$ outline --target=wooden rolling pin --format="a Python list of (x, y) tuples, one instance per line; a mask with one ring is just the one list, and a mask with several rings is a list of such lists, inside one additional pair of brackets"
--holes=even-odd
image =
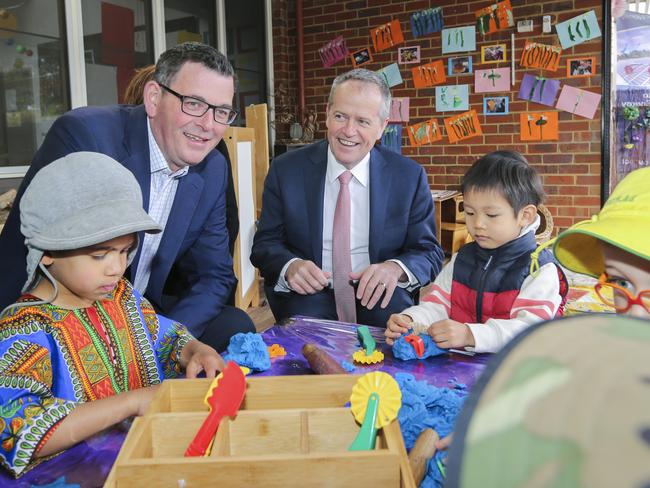
[(303, 356), (306, 358), (312, 370), (317, 374), (347, 374), (347, 371), (332, 357), (326, 352), (314, 344), (312, 343), (308, 343), (303, 346), (302, 351)]
[(411, 469), (415, 482), (415, 486), (419, 486), (426, 474), (428, 461), (433, 457), (436, 451), (435, 443), (439, 438), (439, 436), (434, 429), (428, 428), (421, 432), (416, 441), (408, 456)]

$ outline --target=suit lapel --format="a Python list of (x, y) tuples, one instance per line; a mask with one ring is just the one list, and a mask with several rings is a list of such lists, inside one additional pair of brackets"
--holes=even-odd
[(388, 163), (378, 150), (372, 149), (370, 159), (370, 212), (369, 235), (369, 255), (370, 263), (374, 263), (378, 262), (379, 251), (381, 247), (382, 237), (388, 200), (391, 194), (391, 173)]
[(309, 221), (310, 231), (312, 250), (312, 254), (315, 263), (318, 267), (322, 267), (323, 216), (323, 205), (325, 182), (327, 166), (327, 143), (320, 143), (314, 147), (314, 151), (311, 153), (309, 164), (303, 165), (305, 199)]

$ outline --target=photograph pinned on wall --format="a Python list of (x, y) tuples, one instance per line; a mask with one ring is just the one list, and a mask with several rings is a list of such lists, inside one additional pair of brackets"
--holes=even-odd
[(484, 97), (483, 102), (483, 109), (484, 115), (488, 116), (497, 115), (503, 115), (509, 113), (509, 96), (493, 96), (491, 97)]
[(417, 147), (439, 141), (442, 139), (441, 129), (436, 119), (431, 119), (424, 122), (412, 125), (407, 127), (408, 136), (411, 146)]
[(500, 43), (481, 47), (481, 62), (485, 64), (490, 63), (496, 63), (500, 62), (507, 61), (507, 48), (505, 43)]
[(590, 77), (595, 75), (596, 71), (596, 57), (577, 57), (567, 59), (567, 72), (566, 76), (570, 78), (579, 77)]
[(554, 106), (556, 98), (561, 86), (560, 81), (556, 79), (548, 79), (544, 77), (526, 73), (523, 77), (518, 95), (518, 98), (549, 106)]
[(410, 46), (408, 47), (404, 47), (398, 48), (398, 64), (412, 64), (420, 62), (420, 46)]
[(479, 70), (475, 70), (475, 93), (496, 92), (510, 91), (510, 67), (507, 68), (502, 68)]
[(520, 113), (520, 141), (546, 141), (559, 139), (558, 120), (558, 112), (539, 112), (529, 113)]
[(511, 5), (509, 0), (503, 0), (505, 1), (498, 2), (482, 9), (475, 11), (476, 22), (478, 31), (483, 35), (507, 29), (514, 26), (514, 18)]
[(441, 84), (446, 82), (446, 76), (443, 60), (437, 60), (426, 64), (411, 68), (412, 75), (415, 88), (419, 89)]
[(594, 10), (587, 12), (555, 25), (556, 31), (563, 49), (567, 49), (574, 46), (601, 36), (601, 32), (596, 15)]
[(350, 54), (350, 59), (351, 57), (353, 67), (356, 68), (365, 64), (369, 63), (373, 61), (372, 53), (369, 47), (364, 47), (366, 48), (361, 49)]
[(409, 109), (410, 101), (409, 97), (393, 97), (391, 100), (391, 104), (388, 122), (409, 122)]
[(472, 63), (472, 56), (462, 56), (458, 57), (452, 57), (448, 58), (448, 72), (447, 72), (449, 76), (470, 74), (473, 72)]
[(412, 34), (415, 38), (441, 31), (444, 25), (442, 9), (441, 7), (432, 7), (412, 14), (410, 18)]
[(442, 44), (442, 54), (449, 54), (457, 52), (467, 52), (476, 50), (476, 28), (473, 24), (472, 26), (467, 26), (445, 29), (442, 30), (441, 38)]
[(482, 135), (482, 131), (476, 110), (472, 109), (464, 113), (444, 119), (445, 129), (450, 143), (454, 143), (477, 136)]
[(466, 85), (455, 85), (437, 86), (435, 91), (436, 97), (435, 107), (437, 112), (454, 111), (465, 111), (469, 109), (469, 85), (465, 84)]
[(401, 124), (387, 124), (383, 132), (381, 139), (381, 145), (385, 147), (390, 150), (400, 154), (402, 153), (402, 128)]
[(349, 52), (344, 39), (343, 36), (339, 36), (318, 49), (319, 54), (324, 67), (328, 68), (348, 56)]
[(561, 46), (542, 44), (530, 41), (526, 41), (520, 61), (520, 66), (527, 68), (538, 68), (546, 70), (555, 71), (558, 69), (562, 50)]
[(393, 63), (377, 71), (377, 73), (384, 78), (389, 87), (393, 87), (403, 83), (403, 80), (397, 63)]
[(375, 54), (384, 50), (400, 44), (404, 42), (404, 39), (399, 20), (394, 20), (369, 30)]
[(600, 94), (581, 89), (568, 85), (564, 85), (561, 92), (556, 105), (557, 109), (563, 110), (586, 118), (593, 119), (600, 103), (601, 96)]

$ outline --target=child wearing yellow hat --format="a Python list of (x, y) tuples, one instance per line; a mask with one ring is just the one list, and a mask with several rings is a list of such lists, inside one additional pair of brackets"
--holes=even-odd
[[(616, 187), (599, 213), (593, 216), (590, 220), (577, 223), (558, 236), (554, 246), (555, 256), (563, 266), (573, 271), (599, 278), (595, 288), (598, 295), (605, 303), (615, 308), (617, 312), (650, 319), (650, 222), (650, 168), (643, 168), (634, 171), (626, 176)], [(608, 287), (612, 293), (608, 293)]]

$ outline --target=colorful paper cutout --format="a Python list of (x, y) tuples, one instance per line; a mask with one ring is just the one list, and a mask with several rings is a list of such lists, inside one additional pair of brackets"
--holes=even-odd
[(556, 71), (558, 68), (562, 50), (560, 46), (542, 44), (530, 41), (526, 41), (520, 62), (522, 67), (531, 68), (539, 68), (552, 71)]
[(475, 70), (475, 93), (495, 92), (510, 91), (510, 67), (507, 68), (502, 68), (479, 70)]
[(436, 112), (453, 111), (466, 111), (469, 107), (469, 85), (456, 85), (436, 86)]
[(400, 44), (404, 42), (404, 39), (400, 24), (398, 20), (394, 20), (385, 24), (384, 24), (370, 30), (370, 35), (373, 45), (374, 50), (376, 53)]
[(387, 125), (383, 132), (381, 139), (381, 145), (385, 147), (390, 150), (400, 154), (402, 153), (402, 128), (401, 124), (387, 124)]
[(548, 79), (542, 76), (538, 76), (530, 74), (524, 74), (518, 95), (518, 98), (538, 103), (549, 106), (554, 106), (556, 97), (560, 89), (561, 85), (560, 81), (556, 79)]
[(351, 57), (353, 67), (358, 67), (373, 61), (372, 53), (369, 47), (364, 47), (366, 48), (361, 49), (350, 54), (350, 59)]
[(520, 113), (520, 141), (538, 141), (559, 140), (558, 121), (558, 112), (536, 112), (534, 113)]
[(434, 7), (412, 14), (410, 18), (412, 34), (415, 38), (441, 31), (444, 25), (442, 11), (442, 7)]
[(400, 72), (397, 63), (393, 63), (377, 71), (377, 73), (384, 77), (385, 80), (389, 87), (392, 87), (404, 83)]
[(338, 37), (327, 43), (323, 47), (319, 48), (319, 54), (324, 67), (328, 68), (339, 61), (346, 58), (350, 53), (342, 36), (338, 36)]
[(467, 52), (476, 50), (476, 27), (474, 25), (468, 26), (445, 29), (442, 30), (441, 38), (442, 44), (442, 54), (448, 54), (456, 52)]
[(398, 48), (398, 64), (412, 64), (420, 62), (420, 46), (410, 46)]
[(492, 63), (497, 63), (507, 61), (507, 47), (505, 43), (493, 44), (495, 45), (483, 46), (481, 48), (481, 62), (485, 64)]
[(563, 49), (567, 49), (574, 46), (601, 36), (601, 32), (594, 9), (566, 21), (556, 24), (556, 31)]
[(600, 103), (601, 95), (596, 93), (576, 88), (569, 85), (564, 85), (556, 105), (556, 108), (587, 118), (593, 119), (597, 109)]
[(443, 60), (437, 60), (430, 63), (412, 68), (411, 69), (415, 88), (423, 88), (441, 84), (446, 82), (446, 78)]
[(417, 147), (435, 142), (442, 139), (441, 129), (436, 120), (437, 119), (431, 119), (424, 122), (407, 127), (408, 136), (411, 145)]
[(511, 5), (509, 0), (505, 0), (481, 9), (475, 12), (477, 31), (483, 35), (507, 29), (514, 26), (514, 18)]
[(391, 106), (389, 116), (389, 122), (409, 122), (409, 109), (410, 101), (409, 97), (393, 97), (391, 101)]
[(448, 58), (448, 76), (470, 74), (473, 72), (472, 63), (472, 56), (462, 56), (458, 57), (452, 57)]
[(566, 76), (570, 78), (579, 77), (590, 77), (596, 75), (596, 57), (576, 57), (567, 59), (567, 71)]
[(480, 135), (482, 135), (482, 131), (477, 114), (476, 110), (473, 109), (461, 114), (444, 119), (446, 130), (450, 143), (453, 143)]
[(509, 96), (494, 96), (492, 97), (484, 97), (483, 102), (483, 113), (487, 116), (509, 114)]

